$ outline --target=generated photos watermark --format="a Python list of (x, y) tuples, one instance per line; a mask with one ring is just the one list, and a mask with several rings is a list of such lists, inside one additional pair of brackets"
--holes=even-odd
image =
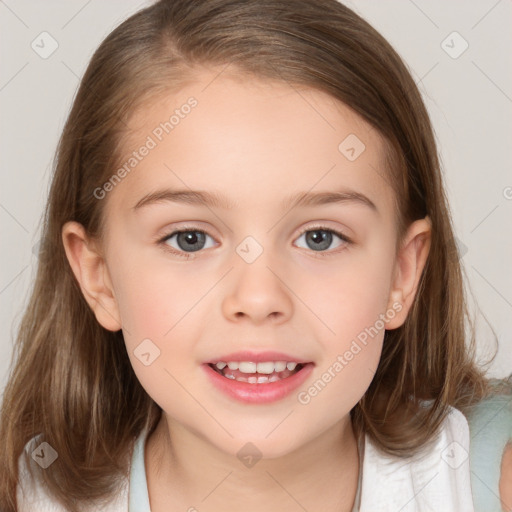
[(100, 187), (94, 189), (93, 194), (96, 199), (101, 200), (105, 198), (108, 192), (112, 191), (146, 156), (163, 140), (165, 136), (172, 132), (180, 123), (184, 119), (191, 113), (192, 109), (198, 105), (198, 101), (194, 97), (190, 97), (181, 107), (175, 109), (173, 114), (166, 120), (162, 122), (152, 130), (151, 134), (147, 136), (145, 141), (138, 149), (133, 151), (132, 154), (114, 174)]
[(368, 343), (370, 337), (372, 339), (376, 336), (385, 328), (385, 323), (395, 317), (403, 308), (402, 304), (397, 301), (385, 313), (381, 313), (376, 321), (371, 326), (367, 327), (358, 334), (356, 338), (352, 340), (350, 347), (342, 354), (339, 354), (336, 359), (327, 369), (307, 390), (299, 392), (297, 396), (298, 402), (303, 405), (309, 404), (313, 398), (319, 394), (361, 351)]

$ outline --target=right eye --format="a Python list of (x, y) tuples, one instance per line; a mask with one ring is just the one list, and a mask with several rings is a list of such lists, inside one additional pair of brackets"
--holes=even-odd
[(194, 228), (195, 229), (188, 229), (176, 230), (165, 236), (158, 242), (163, 245), (165, 250), (182, 257), (189, 258), (188, 253), (198, 252), (202, 249), (208, 248), (212, 246), (205, 246), (206, 237), (214, 239), (203, 230)]

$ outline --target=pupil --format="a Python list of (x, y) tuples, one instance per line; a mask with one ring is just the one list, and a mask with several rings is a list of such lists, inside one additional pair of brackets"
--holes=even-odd
[(332, 241), (332, 233), (322, 230), (318, 230), (310, 232), (306, 236), (307, 240), (312, 240), (314, 243), (312, 249), (317, 250), (327, 249), (330, 245)]
[(202, 248), (202, 243), (204, 243), (204, 239), (205, 237), (204, 233), (198, 232), (189, 231), (185, 232), (179, 233), (177, 238), (180, 248), (184, 250), (191, 249), (197, 250)]

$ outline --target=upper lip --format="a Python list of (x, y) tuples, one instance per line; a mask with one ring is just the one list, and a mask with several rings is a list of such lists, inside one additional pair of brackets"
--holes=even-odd
[(245, 351), (240, 351), (213, 358), (205, 362), (205, 364), (214, 364), (221, 361), (226, 362), (261, 362), (278, 361), (295, 362), (303, 364), (310, 362), (312, 362), (305, 359), (281, 352), (273, 351), (268, 351), (256, 352), (247, 350)]

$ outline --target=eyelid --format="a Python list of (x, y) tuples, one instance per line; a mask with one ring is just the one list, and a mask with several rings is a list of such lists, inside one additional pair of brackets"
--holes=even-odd
[[(196, 254), (200, 254), (204, 249), (197, 251), (188, 253), (185, 251), (179, 251), (167, 245), (165, 242), (176, 234), (189, 231), (198, 232), (202, 233), (210, 237), (217, 242), (217, 241), (207, 230), (200, 227), (197, 225), (187, 224), (171, 229), (166, 235), (158, 235), (154, 237), (153, 241), (159, 245), (163, 245), (165, 250), (175, 255), (189, 259)], [(320, 230), (332, 232), (342, 240), (346, 245), (350, 245), (354, 243), (351, 237), (347, 236), (344, 232), (338, 229), (330, 227), (327, 224), (316, 221), (316, 223), (312, 225), (308, 225), (302, 228), (294, 238), (294, 241), (308, 231)], [(315, 256), (330, 255), (338, 254), (339, 250), (322, 251), (316, 251), (310, 250)]]
[[(215, 237), (205, 228), (199, 226), (201, 225), (193, 224), (184, 224), (167, 229), (161, 230), (152, 238), (152, 241), (157, 242), (163, 241), (168, 238), (172, 235), (178, 232), (191, 231), (195, 231), (203, 233), (215, 239)], [(161, 234), (163, 230), (165, 234)]]
[(330, 227), (324, 223), (320, 223), (313, 225), (309, 225), (304, 228), (300, 231), (298, 236), (300, 236), (306, 232), (314, 230), (323, 230), (332, 232), (348, 243), (353, 243), (352, 238), (347, 235), (342, 231), (336, 228)]
[[(177, 232), (190, 231), (197, 231), (208, 235), (215, 239), (215, 237), (209, 233), (206, 229), (194, 224), (186, 224), (186, 225), (173, 228), (168, 231), (166, 235), (157, 234), (153, 239), (153, 241), (160, 241), (169, 237)], [(316, 223), (312, 225), (308, 225), (300, 230), (297, 236), (301, 235), (308, 231), (316, 229), (321, 230), (321, 229), (331, 231), (350, 242), (354, 242), (345, 232), (333, 227), (328, 226), (327, 224), (320, 221), (316, 221)]]

